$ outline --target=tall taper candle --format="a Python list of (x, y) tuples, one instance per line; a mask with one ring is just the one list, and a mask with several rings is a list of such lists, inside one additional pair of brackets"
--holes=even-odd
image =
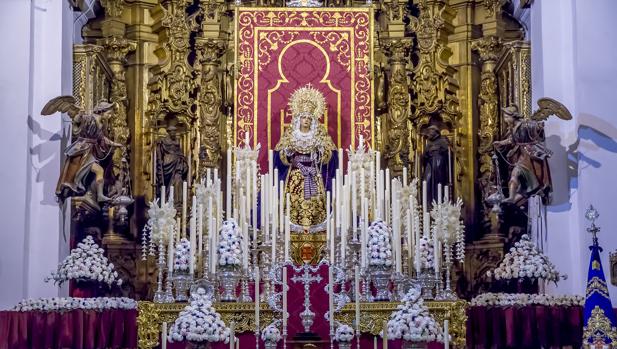
[(357, 221), (358, 216), (357, 211), (358, 211), (357, 198), (357, 189), (358, 187), (356, 183), (356, 172), (352, 172), (351, 175), (351, 188), (352, 194), (351, 192), (352, 200), (352, 218), (351, 216), (352, 222), (352, 230), (353, 236), (352, 238), (357, 240), (358, 238)]
[(256, 329), (260, 329), (260, 278), (259, 267), (257, 266), (256, 265), (254, 270), (255, 276), (254, 295), (255, 301), (255, 317)]
[(333, 258), (334, 254), (334, 251), (332, 250), (333, 242), (332, 244), (333, 237), (333, 233), (331, 229), (331, 223), (330, 225), (331, 218), (330, 203), (331, 199), (331, 195), (330, 191), (326, 191), (326, 233), (328, 244), (330, 255), (329, 253), (330, 259), (330, 263), (333, 264), (334, 262)]
[(196, 228), (197, 210), (196, 206), (197, 200), (195, 196), (193, 196), (191, 213), (190, 222), (190, 258), (189, 271), (190, 275), (194, 275), (194, 270), (196, 259)]
[(383, 325), (383, 331), (382, 329), (383, 337), (383, 344), (382, 348), (385, 349), (389, 348), (388, 347), (388, 341), (387, 326), (387, 322), (388, 321), (384, 320)]
[(161, 186), (160, 196), (160, 200), (161, 208), (164, 205), (166, 200), (165, 201), (166, 191), (166, 186)]
[(235, 338), (236, 340), (235, 333), (235, 324), (233, 321), (230, 326), (230, 335), (229, 348), (231, 349), (235, 349)]
[[(274, 158), (272, 149), (269, 149), (268, 152), (268, 173), (271, 174), (273, 173), (273, 158)], [(272, 185), (271, 181), (270, 183), (269, 181), (268, 185)]]
[(450, 340), (449, 335), (449, 320), (445, 319), (447, 320), (444, 320), (444, 349), (449, 349), (449, 344)]
[(187, 196), (188, 190), (186, 181), (183, 182), (182, 191), (182, 225), (180, 234), (180, 238), (186, 236), (186, 232), (187, 200)]
[[(356, 331), (359, 332), (360, 326), (360, 288), (359, 279), (360, 281), (359, 267), (357, 264), (355, 267), (354, 289), (355, 301), (355, 323)], [(360, 340), (359, 336), (358, 338), (358, 342)]]
[(403, 167), (403, 176), (402, 180), (403, 180), (402, 184), (404, 187), (407, 186), (408, 171), (407, 167)]
[(167, 266), (170, 273), (173, 271), (173, 266), (174, 260), (173, 255), (174, 257), (174, 239), (175, 239), (174, 235), (174, 231), (173, 227), (169, 227), (168, 244), (168, 261), (167, 259), (168, 264)]
[(290, 223), (291, 225), (290, 218), (290, 210), (291, 202), (290, 193), (287, 193), (286, 198), (286, 202), (285, 229), (285, 259), (284, 263), (290, 260), (289, 256), (290, 252)]
[[(251, 169), (252, 173), (252, 197), (253, 201), (252, 202), (253, 220), (252, 224), (254, 231), (253, 237), (256, 238), (256, 232), (258, 224), (257, 223), (258, 219), (257, 204), (257, 178), (258, 174), (256, 161), (253, 160)], [(256, 239), (253, 240), (256, 242)]]
[[(203, 212), (204, 208), (202, 204), (199, 204), (198, 211), (198, 221), (197, 228), (198, 240), (197, 259), (201, 264), (201, 266), (198, 266), (198, 272), (203, 266), (203, 237), (204, 231)], [(210, 226), (212, 213), (210, 212), (208, 216), (207, 225), (208, 231), (210, 230)], [(212, 199), (213, 198), (209, 197), (208, 204), (209, 210), (212, 211)], [(203, 270), (205, 275), (206, 270)]]
[(287, 267), (284, 263), (282, 272), (283, 284), (282, 294), (283, 312), (282, 316), (283, 328), (283, 332), (286, 332), (287, 324), (287, 271)]
[(168, 324), (167, 322), (163, 322), (162, 325), (161, 344), (161, 349), (167, 349), (167, 338)]

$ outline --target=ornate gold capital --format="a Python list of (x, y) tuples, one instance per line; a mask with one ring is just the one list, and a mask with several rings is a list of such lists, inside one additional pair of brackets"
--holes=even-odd
[(131, 52), (136, 50), (137, 46), (137, 43), (131, 40), (129, 40), (123, 37), (115, 36), (112, 36), (99, 40), (99, 43), (104, 49), (108, 63), (110, 64), (119, 63), (124, 64), (126, 59), (126, 55)]
[(413, 43), (411, 38), (403, 38), (399, 39), (389, 39), (382, 45), (391, 63), (406, 63), (409, 59), (409, 52), (412, 47)]
[(482, 61), (485, 62), (493, 61), (494, 62), (498, 60), (501, 54), (503, 46), (500, 38), (495, 36), (487, 36), (473, 41), (471, 46), (472, 50), (478, 52)]
[(105, 12), (106, 16), (113, 17), (121, 17), (123, 11), (125, 6), (125, 0), (100, 0), (101, 5), (105, 10)]

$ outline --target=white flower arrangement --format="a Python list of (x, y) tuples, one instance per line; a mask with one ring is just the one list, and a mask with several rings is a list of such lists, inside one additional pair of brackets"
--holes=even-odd
[(418, 289), (412, 287), (403, 298), (403, 304), (399, 305), (396, 310), (391, 315), (387, 325), (388, 339), (402, 339), (406, 341), (419, 342), (432, 342), (434, 341), (443, 342), (443, 332), (440, 326), (429, 312), (427, 307), (424, 304)]
[(264, 342), (275, 343), (279, 342), (282, 338), (280, 330), (273, 324), (270, 324), (262, 331), (261, 338)]
[[(147, 223), (143, 230), (142, 243), (142, 260), (146, 259), (148, 255), (154, 256), (154, 244), (165, 244), (167, 241), (170, 229), (174, 229), (176, 223), (175, 218), (176, 214), (176, 210), (172, 201), (168, 201), (159, 206), (159, 199), (149, 202), (148, 216), (149, 218)], [(158, 247), (162, 250), (161, 246)]]
[(461, 210), (463, 203), (459, 197), (455, 203), (448, 201), (438, 204), (434, 203), (430, 214), (433, 222), (432, 233), (448, 248), (456, 244), (456, 259), (460, 262), (464, 262), (464, 224), (461, 218)]
[(388, 267), (392, 265), (392, 249), (390, 239), (390, 232), (388, 226), (380, 218), (371, 223), (368, 229), (368, 240), (367, 244), (369, 261), (369, 266), (384, 266)]
[(132, 299), (124, 297), (109, 297), (87, 298), (59, 297), (45, 298), (22, 300), (11, 310), (20, 312), (35, 311), (42, 311), (46, 312), (59, 311), (84, 310), (89, 310), (100, 311), (114, 309), (137, 309), (137, 302)]
[(210, 295), (208, 295), (205, 289), (201, 287), (197, 289), (190, 302), (180, 313), (178, 317), (170, 328), (168, 337), (170, 342), (179, 342), (185, 340), (192, 342), (219, 342), (223, 341), (227, 343), (229, 341), (230, 331), (225, 325), (220, 316), (212, 306), (212, 300)]
[(513, 294), (503, 293), (485, 293), (475, 297), (471, 301), (471, 306), (501, 306), (505, 307), (512, 306), (542, 305), (549, 306), (584, 306), (585, 298), (584, 296), (576, 295), (558, 295), (536, 294), (531, 294), (517, 293)]
[(429, 238), (423, 235), (419, 239), (418, 245), (419, 256), (421, 268), (426, 269), (432, 269), (434, 265), (434, 250), (433, 241)]
[(499, 265), (493, 272), (489, 271), (487, 273), (488, 278), (493, 277), (497, 280), (505, 280), (525, 278), (534, 279), (542, 279), (557, 283), (562, 277), (567, 279), (567, 275), (561, 275), (556, 269), (555, 265), (544, 255), (538, 250), (527, 234), (523, 234), (520, 241), (515, 243)]
[(60, 286), (64, 282), (70, 280), (75, 280), (92, 281), (105, 283), (111, 286), (113, 284), (122, 285), (122, 280), (118, 278), (118, 273), (114, 269), (114, 265), (108, 262), (108, 259), (103, 255), (104, 250), (97, 245), (91, 235), (82, 240), (59, 265), (57, 271), (51, 273), (51, 275), (45, 278), (45, 282), (53, 281)]
[(354, 336), (354, 331), (351, 326), (350, 326), (346, 324), (342, 324), (337, 327), (335, 334), (334, 340), (338, 342), (350, 342), (353, 340)]
[(174, 253), (174, 272), (188, 272), (190, 268), (189, 269), (190, 259), (190, 243), (188, 239), (182, 238), (176, 246)]
[(231, 219), (223, 222), (219, 235), (218, 254), (218, 264), (221, 266), (236, 266), (241, 264), (242, 252), (242, 235), (235, 220)]

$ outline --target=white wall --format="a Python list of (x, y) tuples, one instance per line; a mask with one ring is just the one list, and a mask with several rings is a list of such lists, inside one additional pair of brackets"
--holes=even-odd
[[(591, 237), (586, 231), (588, 223), (584, 218), (585, 209), (592, 203), (600, 212), (599, 224), (603, 229), (600, 235), (600, 244), (605, 249), (602, 255), (606, 278), (610, 279), (608, 259), (608, 252), (617, 249), (617, 214), (615, 210), (617, 194), (617, 111), (615, 102), (617, 98), (617, 42), (612, 36), (617, 26), (610, 17), (617, 12), (617, 2), (613, 0), (535, 0), (531, 10), (530, 37), (532, 45), (532, 85), (534, 100), (544, 96), (555, 98), (565, 104), (574, 116), (574, 120), (565, 122), (553, 118), (547, 125), (547, 143), (554, 153), (550, 163), (555, 187), (553, 204), (548, 208), (548, 234), (547, 253), (560, 270), (568, 273), (569, 279), (550, 291), (557, 293), (584, 294), (589, 260)], [(613, 304), (617, 304), (617, 287), (609, 286)]]
[(66, 136), (62, 130), (63, 121), (59, 114), (43, 118), (39, 112), (48, 100), (61, 94), (71, 94), (73, 23), (73, 14), (68, 2), (63, 0), (2, 0), (0, 4), (0, 44), (4, 52), (0, 59), (0, 173), (0, 216), (2, 223), (0, 234), (0, 308), (10, 307), (23, 298), (52, 296), (67, 292), (49, 284), (43, 283), (43, 279), (67, 253), (69, 245), (62, 239), (60, 210), (55, 200), (55, 185), (59, 174), (62, 155), (61, 147), (66, 141)]

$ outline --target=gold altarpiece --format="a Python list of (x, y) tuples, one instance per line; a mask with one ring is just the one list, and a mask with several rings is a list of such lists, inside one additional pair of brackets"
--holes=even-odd
[[(530, 114), (531, 102), (529, 45), (523, 41), (524, 30), (513, 18), (510, 2), (499, 0), (417, 0), (410, 2), (387, 0), (377, 2), (330, 0), (323, 4), (328, 7), (371, 7), (373, 18), (371, 30), (374, 40), (368, 64), (371, 71), (374, 100), (372, 104), (374, 145), (383, 154), (382, 165), (400, 176), (405, 166), (413, 173), (425, 143), (423, 130), (430, 125), (436, 125), (452, 145), (454, 194), (463, 198), (469, 254), (461, 273), (455, 273), (460, 296), (467, 296), (481, 289), (483, 271), (499, 262), (506, 236), (484, 201), (494, 177), (490, 159), (491, 143), (503, 135), (500, 109), (511, 102), (517, 102), (526, 115)], [(112, 260), (132, 283), (122, 291), (139, 299), (151, 299), (156, 265), (153, 261), (141, 261), (138, 255), (141, 230), (145, 223), (146, 203), (155, 196), (159, 184), (154, 173), (153, 153), (158, 134), (172, 122), (178, 127), (181, 147), (189, 163), (188, 180), (196, 180), (209, 168), (217, 168), (225, 178), (224, 152), (234, 144), (234, 87), (239, 68), (237, 64), (235, 10), (239, 3), (222, 0), (99, 0), (102, 10), (83, 27), (82, 34), (85, 43), (74, 47), (74, 95), (86, 110), (103, 97), (118, 104), (118, 111), (112, 121), (114, 140), (128, 146), (124, 158), (128, 166), (120, 167), (121, 156), (114, 157), (114, 166), (130, 178), (130, 191), (135, 200), (127, 230), (116, 231), (113, 225), (100, 229)], [(258, 0), (240, 3), (245, 7), (268, 7), (285, 6), (280, 0)]]

